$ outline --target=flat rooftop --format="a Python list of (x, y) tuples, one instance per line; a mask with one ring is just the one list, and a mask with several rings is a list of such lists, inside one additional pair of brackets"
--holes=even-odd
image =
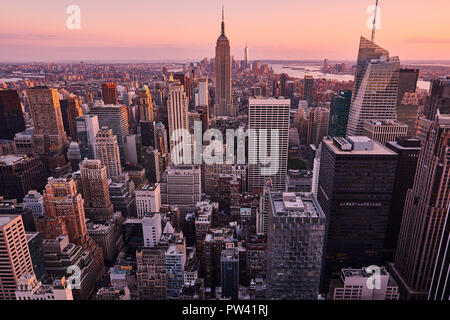
[(274, 215), (281, 217), (289, 217), (312, 218), (326, 218), (322, 210), (316, 201), (311, 193), (287, 192), (274, 192), (270, 194), (270, 195), (273, 206), (275, 210)]
[(0, 156), (0, 165), (5, 165), (9, 166), (18, 163), (20, 163), (28, 159), (29, 158), (25, 155), (7, 155), (3, 156)]
[(390, 127), (394, 126), (403, 127), (407, 126), (407, 125), (396, 120), (366, 120), (365, 123), (373, 126), (390, 126)]
[(0, 215), (0, 226), (3, 226), (9, 223), (14, 220), (14, 219), (18, 217), (18, 215)]
[(391, 155), (389, 156), (397, 155), (395, 152), (384, 146), (376, 141), (372, 141), (370, 138), (363, 136), (352, 136), (348, 138), (351, 138), (354, 142), (361, 143), (373, 142), (373, 147), (369, 150), (343, 150), (337, 146), (331, 138), (324, 138), (323, 143), (327, 145), (335, 154), (342, 155)]
[[(366, 271), (365, 268), (361, 268), (363, 269), (342, 269), (342, 274), (346, 277), (362, 277), (367, 278), (373, 275), (373, 274)], [(388, 273), (385, 268), (380, 268), (380, 275), (388, 275)]]

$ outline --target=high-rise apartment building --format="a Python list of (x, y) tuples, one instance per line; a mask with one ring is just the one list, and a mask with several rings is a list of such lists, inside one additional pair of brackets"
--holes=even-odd
[(94, 144), (95, 152), (95, 158), (101, 161), (106, 168), (108, 174), (108, 178), (113, 179), (119, 179), (122, 173), (122, 169), (119, 148), (117, 140), (117, 136), (113, 135), (113, 131), (107, 127), (102, 127), (97, 133)]
[(215, 101), (213, 110), (213, 114), (215, 117), (222, 116), (234, 116), (235, 112), (232, 99), (232, 69), (230, 49), (230, 43), (225, 34), (225, 23), (222, 9), (222, 15), (221, 34), (217, 40), (214, 65), (216, 85), (215, 94)]
[(431, 83), (431, 89), (430, 98), (425, 107), (424, 113), (429, 121), (434, 121), (438, 109), (441, 114), (450, 114), (450, 76), (445, 79), (433, 79)]
[(178, 166), (173, 166), (168, 168), (163, 174), (161, 184), (161, 204), (176, 205), (183, 215), (196, 209), (196, 204), (201, 201), (202, 192), (201, 181), (201, 169), (199, 166), (191, 165), (182, 165)]
[[(257, 188), (262, 189), (267, 178), (272, 179), (272, 191), (286, 191), (286, 180), (289, 136), (288, 138), (290, 115), (290, 100), (281, 98), (249, 98), (249, 107), (248, 128), (255, 131), (256, 135), (249, 137), (248, 191), (251, 192)], [(264, 163), (269, 153), (271, 156), (271, 169)], [(266, 150), (262, 147), (266, 144)]]
[(137, 284), (137, 291), (139, 299), (144, 300), (164, 300), (167, 296), (167, 278), (165, 262), (165, 249), (161, 247), (144, 247), (137, 250), (136, 254), (137, 268), (136, 276)]
[(326, 108), (322, 107), (318, 107), (310, 109), (307, 142), (307, 146), (312, 144), (317, 147), (319, 146), (323, 138), (328, 135), (329, 119), (330, 114), (330, 110)]
[(17, 90), (7, 89), (0, 89), (0, 123), (2, 123), (0, 130), (0, 139), (6, 139), (11, 140), (15, 138), (15, 134), (21, 132), (25, 130), (25, 125), (24, 114), (20, 100)]
[(36, 227), (38, 231), (43, 239), (53, 239), (62, 235), (67, 235), (72, 243), (83, 246), (88, 244), (89, 238), (87, 231), (84, 208), (82, 196), (78, 192), (74, 180), (67, 178), (49, 178), (43, 195), (46, 209), (45, 215), (35, 219)]
[(86, 218), (96, 221), (105, 222), (109, 220), (113, 217), (114, 211), (110, 198), (108, 186), (108, 181), (107, 170), (100, 160), (91, 160), (85, 159), (80, 165), (81, 182), (84, 202), (84, 206)]
[(269, 208), (270, 206), (267, 246), (267, 293), (269, 299), (308, 300), (316, 300), (318, 297), (321, 277), (322, 263), (325, 235), (326, 218), (316, 199), (310, 193), (288, 193), (274, 192), (270, 194)]
[(158, 212), (147, 212), (149, 213), (142, 214), (140, 218), (141, 219), (143, 236), (143, 243), (144, 247), (155, 247), (159, 244), (162, 233), (162, 229), (161, 214)]
[(340, 90), (337, 95), (333, 95), (331, 98), (330, 109), (329, 124), (328, 131), (328, 135), (334, 137), (345, 137), (347, 128), (349, 112), (351, 102), (352, 92), (351, 90)]
[(105, 126), (111, 129), (113, 133), (117, 138), (117, 141), (119, 146), (121, 161), (125, 161), (125, 146), (124, 148), (125, 138), (129, 133), (128, 129), (129, 125), (128, 112), (127, 107), (123, 105), (102, 105), (98, 106), (91, 107), (90, 115), (98, 115), (98, 121), (100, 128)]
[(450, 300), (450, 287), (448, 284), (450, 273), (450, 207), (449, 210), (442, 235), (435, 267), (434, 270), (433, 276), (428, 298), (430, 300), (441, 300), (446, 301)]
[(16, 300), (15, 292), (20, 279), (25, 275), (34, 275), (33, 267), (30, 255), (25, 232), (21, 216), (17, 215), (0, 215), (0, 259), (2, 267), (0, 269), (0, 300)]
[(419, 154), (421, 149), (421, 142), (418, 138), (406, 137), (401, 137), (396, 139), (396, 141), (390, 141), (386, 143), (386, 147), (392, 150), (398, 154), (398, 159), (391, 206), (389, 216), (388, 227), (386, 235), (383, 258), (384, 262), (393, 262), (395, 257), (395, 252), (397, 245), (403, 215), (406, 196), (409, 189), (413, 187)]
[(47, 176), (47, 172), (45, 166), (39, 158), (37, 157), (21, 155), (8, 155), (4, 156), (0, 156), (0, 195), (8, 199), (23, 199), (29, 190), (41, 190), (45, 185)]
[(67, 138), (63, 123), (59, 98), (57, 89), (54, 89), (46, 87), (35, 87), (27, 90), (27, 94), (29, 100), (34, 129), (33, 137), (35, 150), (39, 154), (44, 154), (49, 152), (53, 153), (57, 153), (63, 150), (65, 142)]
[[(188, 101), (182, 85), (178, 83), (170, 83), (169, 86), (169, 96), (167, 102), (169, 131), (170, 151), (172, 153), (172, 160), (174, 160), (178, 163), (181, 163), (181, 158), (179, 154), (173, 154), (173, 150), (176, 144), (181, 142), (182, 136), (179, 130), (183, 129), (189, 132), (188, 111)], [(190, 144), (192, 142), (187, 140), (186, 142), (184, 138), (182, 143)]]
[(225, 246), (226, 246), (225, 250), (222, 250), (220, 259), (221, 269), (220, 271), (221, 277), (222, 298), (230, 298), (233, 300), (237, 300), (239, 297), (239, 253), (238, 249), (234, 247), (232, 243), (226, 243)]
[(72, 141), (78, 141), (77, 137), (76, 124), (75, 120), (82, 115), (82, 109), (80, 105), (79, 100), (75, 95), (69, 95), (68, 99), (60, 100), (61, 111), (63, 122), (64, 128), (68, 136), (70, 136)]
[(407, 194), (394, 265), (391, 266), (393, 275), (397, 281), (402, 299), (424, 299), (428, 296), (434, 271), (437, 261), (439, 247), (444, 229), (450, 202), (450, 184), (445, 182), (450, 181), (450, 114), (442, 115), (437, 111), (436, 117), (428, 133), (419, 156), (413, 188), (409, 190)]
[(313, 95), (314, 83), (314, 79), (312, 76), (306, 75), (305, 74), (304, 81), (304, 100), (307, 101), (310, 107), (313, 101)]
[(160, 184), (157, 183), (153, 185), (140, 185), (135, 191), (136, 204), (137, 214), (138, 218), (142, 218), (146, 213), (151, 213), (160, 212), (161, 200)]
[(347, 130), (347, 135), (351, 136), (363, 134), (364, 124), (365, 120), (374, 120), (378, 119), (391, 120), (396, 120), (396, 110), (398, 90), (400, 61), (398, 57), (389, 57), (389, 52), (361, 36), (352, 101), (349, 114), (349, 118)]
[(418, 76), (419, 76), (419, 70), (417, 69), (413, 69), (401, 68), (399, 71), (399, 83), (397, 99), (397, 105), (400, 105), (406, 93), (414, 93), (416, 92)]
[(103, 100), (106, 105), (111, 104), (116, 105), (118, 104), (118, 100), (117, 89), (116, 83), (103, 83), (102, 86), (102, 92)]
[(95, 150), (94, 146), (95, 138), (99, 129), (98, 115), (94, 115), (88, 114), (89, 115), (84, 115), (75, 119), (75, 123), (78, 141), (82, 160), (85, 158), (91, 159), (95, 159)]
[(318, 189), (317, 199), (327, 218), (328, 225), (322, 289), (327, 290), (329, 286), (329, 281), (338, 277), (341, 269), (351, 266), (357, 268), (381, 264), (391, 202), (398, 157), (395, 152), (364, 136), (325, 138), (322, 143)]
[(137, 93), (139, 101), (139, 107), (140, 121), (150, 121), (150, 122), (154, 121), (152, 98), (148, 86), (144, 86), (137, 90)]

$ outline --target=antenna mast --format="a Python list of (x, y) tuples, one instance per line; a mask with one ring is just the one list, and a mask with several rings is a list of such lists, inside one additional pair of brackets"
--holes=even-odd
[(376, 0), (375, 13), (374, 15), (373, 26), (371, 38), (371, 42), (374, 42), (375, 38), (376, 24), (377, 19), (378, 5), (378, 0)]

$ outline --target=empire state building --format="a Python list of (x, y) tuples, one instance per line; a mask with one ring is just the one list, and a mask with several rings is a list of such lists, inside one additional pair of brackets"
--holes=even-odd
[(221, 34), (217, 40), (215, 60), (215, 76), (216, 80), (215, 101), (213, 112), (214, 116), (235, 116), (232, 99), (232, 84), (231, 65), (230, 44), (228, 39), (225, 34), (224, 12), (222, 8), (222, 15)]

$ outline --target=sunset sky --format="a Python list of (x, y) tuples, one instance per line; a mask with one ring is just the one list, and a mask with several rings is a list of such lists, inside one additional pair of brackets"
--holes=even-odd
[[(270, 0), (129, 0), (123, 1), (101, 0), (41, 0), (37, 1), (21, 0), (4, 0), (1, 5), (0, 18), (0, 61), (98, 60), (198, 60), (204, 57), (213, 57), (215, 42), (220, 32), (221, 4), (225, 5), (226, 33), (231, 42), (232, 52), (236, 59), (242, 59), (244, 46), (247, 40), (250, 50), (250, 59), (355, 59), (360, 35), (370, 37), (370, 31), (365, 24), (370, 15), (366, 11), (368, 6), (374, 4), (376, 0)], [(381, 29), (377, 31), (376, 42), (403, 60), (420, 59), (450, 59), (450, 0), (380, 0), (381, 14)], [(69, 16), (65, 11), (69, 5), (78, 5), (81, 9), (81, 30), (70, 30), (66, 28), (66, 21)]]

